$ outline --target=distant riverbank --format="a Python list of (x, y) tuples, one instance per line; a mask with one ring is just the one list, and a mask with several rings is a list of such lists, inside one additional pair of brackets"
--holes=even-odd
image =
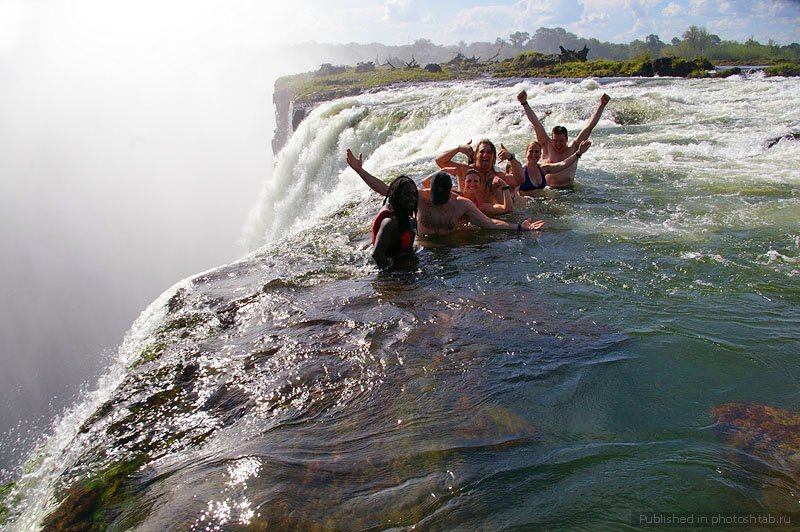
[(766, 76), (800, 76), (800, 65), (792, 63), (763, 66), (714, 65), (702, 57), (692, 61), (671, 57), (652, 59), (645, 57), (636, 60), (622, 61), (605, 60), (560, 62), (558, 56), (527, 51), (503, 62), (483, 62), (460, 55), (447, 63), (417, 64), (413, 62), (397, 65), (376, 65), (371, 62), (350, 66), (335, 66), (325, 63), (317, 71), (281, 77), (276, 81), (273, 98), (276, 114), (276, 129), (272, 144), (273, 152), (277, 153), (310, 110), (321, 102), (377, 90), (398, 84), (440, 82), (489, 78), (547, 78), (570, 79), (631, 77), (669, 77), (702, 78), (726, 77), (738, 74), (745, 70), (763, 70)]

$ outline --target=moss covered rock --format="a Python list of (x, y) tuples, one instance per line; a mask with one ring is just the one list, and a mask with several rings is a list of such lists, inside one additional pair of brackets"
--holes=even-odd
[(137, 472), (142, 465), (141, 461), (115, 463), (91, 477), (73, 484), (61, 494), (61, 501), (58, 507), (44, 519), (43, 530), (104, 530), (112, 527), (125, 529), (135, 526), (139, 520), (139, 516), (143, 517), (147, 512), (130, 511), (128, 500), (135, 491)]

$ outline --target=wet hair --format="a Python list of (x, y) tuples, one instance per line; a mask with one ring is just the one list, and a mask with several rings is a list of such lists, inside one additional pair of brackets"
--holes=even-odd
[(469, 176), (474, 174), (474, 175), (478, 177), (479, 183), (482, 178), (480, 172), (473, 168), (469, 168), (465, 173), (464, 175), (464, 179), (465, 189), (466, 187), (466, 181)]
[(464, 177), (468, 176), (470, 174), (477, 174), (480, 179), (481, 175), (479, 171), (473, 168), (469, 168), (465, 173)]
[(444, 205), (449, 199), (452, 186), (452, 179), (451, 175), (444, 171), (440, 171), (433, 175), (431, 182), (431, 200), (434, 205)]
[(484, 144), (488, 145), (491, 149), (493, 156), (493, 166), (497, 159), (497, 151), (495, 145), (488, 139), (480, 139), (476, 146), (476, 154), (479, 150), (481, 145)]
[[(539, 147), (541, 151), (541, 145), (538, 141), (534, 140), (532, 140), (527, 144), (525, 152), (526, 150), (526, 154), (527, 152), (531, 147), (535, 145)], [(562, 126), (557, 126), (560, 127)]]
[(564, 134), (565, 138), (568, 138), (568, 134), (567, 129), (563, 126), (558, 125), (560, 126), (557, 126), (553, 127), (552, 132), (553, 135), (559, 134), (560, 135)]
[[(416, 183), (409, 177), (405, 175), (400, 175), (391, 182), (384, 200), (384, 205), (388, 202), (395, 214), (401, 231), (407, 230), (412, 227), (411, 220), (415, 219), (418, 202), (418, 193)], [(399, 194), (403, 186), (412, 186), (415, 198), (413, 208), (409, 213), (400, 205)]]

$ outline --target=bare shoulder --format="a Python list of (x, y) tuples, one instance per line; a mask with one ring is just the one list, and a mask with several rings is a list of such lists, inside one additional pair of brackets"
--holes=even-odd
[(454, 210), (456, 210), (460, 216), (469, 211), (472, 210), (478, 211), (478, 209), (474, 202), (471, 200), (461, 196), (456, 196), (451, 199), (453, 202)]

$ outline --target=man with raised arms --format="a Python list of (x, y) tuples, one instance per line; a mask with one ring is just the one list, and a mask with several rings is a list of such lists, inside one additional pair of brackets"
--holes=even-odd
[[(477, 226), (490, 229), (529, 231), (540, 229), (545, 223), (541, 220), (531, 223), (530, 218), (516, 224), (489, 218), (479, 210), (472, 201), (451, 192), (452, 183), (450, 175), (444, 172), (438, 172), (433, 175), (430, 188), (419, 188), (416, 216), (418, 233), (422, 235), (438, 235), (451, 233), (457, 228), (459, 220), (464, 217)], [(347, 148), (347, 163), (371, 189), (383, 196), (387, 194), (389, 186), (384, 182), (363, 169), (363, 160), (361, 154), (357, 157)]]
[[(465, 176), (468, 170), (475, 170), (481, 178), (477, 192), (478, 204), (489, 206), (504, 203), (503, 194), (511, 188), (505, 180), (506, 174), (495, 169), (495, 161), (514, 157), (502, 145), (499, 156), (493, 143), (486, 139), (478, 141), (477, 150), (473, 149), (470, 140), (468, 143), (446, 151), (437, 156), (435, 160), (437, 165), (446, 171), (451, 172), (457, 177), (458, 190), (463, 193), (465, 189)], [(453, 161), (454, 157), (459, 153), (464, 154), (470, 162), (466, 164)], [(507, 209), (503, 212), (492, 212), (491, 215), (504, 214), (513, 211), (513, 203), (509, 202)]]
[[(560, 126), (555, 126), (552, 131), (552, 139), (548, 137), (542, 124), (528, 103), (526, 90), (521, 90), (516, 97), (521, 104), (526, 115), (533, 126), (536, 138), (542, 149), (542, 163), (554, 163), (561, 162), (574, 155), (579, 159), (580, 155), (578, 148), (581, 144), (588, 139), (592, 131), (598, 122), (610, 98), (605, 92), (601, 97), (598, 106), (587, 124), (573, 141), (568, 143), (566, 127)], [(577, 164), (571, 164), (562, 170), (546, 175), (547, 186), (554, 188), (568, 188), (573, 187)]]

